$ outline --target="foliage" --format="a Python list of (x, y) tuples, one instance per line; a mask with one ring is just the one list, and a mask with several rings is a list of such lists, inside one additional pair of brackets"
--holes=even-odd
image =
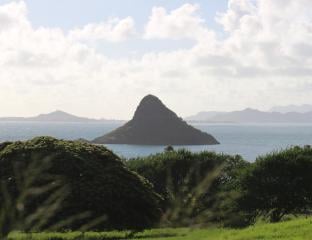
[[(150, 227), (157, 223), (161, 213), (159, 206), (160, 196), (153, 191), (149, 182), (135, 173), (128, 170), (120, 159), (104, 147), (79, 142), (59, 140), (49, 137), (39, 137), (29, 141), (8, 143), (0, 150), (0, 179), (8, 194), (0, 193), (0, 209), (4, 210), (4, 205), (7, 195), (15, 202), (23, 193), (16, 173), (27, 173), (29, 178), (36, 176), (32, 183), (36, 187), (45, 186), (50, 180), (46, 176), (59, 176), (67, 186), (61, 208), (44, 224), (38, 228), (43, 229), (56, 223), (64, 229), (79, 229), (87, 223), (92, 223), (95, 229), (141, 229)], [(49, 192), (43, 192), (35, 197), (28, 196), (24, 205), (23, 216), (29, 216), (49, 198)], [(43, 163), (45, 159), (50, 159), (48, 167), (46, 166), (44, 172), (25, 172), (25, 169), (29, 169), (35, 161), (34, 159), (40, 159)], [(74, 222), (66, 220), (72, 216), (76, 216), (85, 215)]]
[(169, 145), (165, 147), (164, 151), (167, 152), (174, 151), (174, 149), (172, 145)]
[(140, 230), (154, 226), (161, 220), (160, 226), (198, 226), (217, 225), (223, 227), (245, 227), (261, 216), (269, 217), (270, 221), (280, 221), (285, 214), (307, 214), (312, 208), (312, 149), (308, 147), (294, 147), (259, 157), (255, 163), (248, 163), (239, 156), (234, 156), (209, 152), (193, 153), (184, 149), (180, 150), (168, 149), (162, 153), (139, 158), (122, 161), (115, 155), (104, 147), (81, 142), (65, 141), (47, 137), (40, 137), (29, 141), (0, 143), (0, 230), (4, 237), (12, 228), (25, 231), (63, 229), (85, 229), (91, 226), (93, 230)]
[(204, 224), (211, 221), (231, 225), (232, 220), (238, 216), (237, 209), (233, 208), (234, 199), (238, 194), (239, 183), (238, 181), (241, 171), (247, 167), (248, 163), (243, 160), (240, 156), (233, 156), (211, 152), (192, 153), (186, 150), (180, 150), (176, 151), (168, 151), (147, 157), (132, 159), (126, 162), (127, 166), (132, 170), (147, 178), (153, 185), (156, 192), (163, 196), (165, 200), (162, 205), (165, 212), (166, 225), (183, 226), (187, 226), (190, 224)]
[[(24, 231), (28, 231), (34, 229), (40, 229), (40, 227), (46, 225), (60, 208), (63, 201), (66, 198), (68, 190), (68, 186), (61, 177), (52, 175), (47, 172), (50, 165), (50, 159), (35, 159), (21, 172), (15, 171), (14, 176), (14, 180), (11, 176), (7, 181), (1, 181), (0, 191), (1, 195), (0, 224), (0, 239), (6, 239), (8, 234), (14, 229), (19, 229)], [(40, 198), (41, 204), (34, 208), (32, 208), (32, 214), (27, 214), (24, 209), (30, 206), (30, 199), (37, 202)], [(9, 187), (12, 183), (12, 181), (15, 181), (17, 189), (19, 193), (14, 198), (9, 191)]]
[(295, 214), (308, 212), (312, 207), (312, 149), (307, 146), (305, 147), (295, 147), (265, 155), (266, 156), (259, 157), (242, 179), (242, 190), (244, 194), (240, 201), (241, 207), (246, 211), (252, 213), (254, 217), (261, 216), (269, 217), (272, 222), (280, 221), (283, 216), (287, 214)]

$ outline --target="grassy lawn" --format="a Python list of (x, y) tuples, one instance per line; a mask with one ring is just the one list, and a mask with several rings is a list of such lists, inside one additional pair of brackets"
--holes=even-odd
[[(157, 229), (147, 230), (141, 233), (139, 233), (132, 239), (147, 239), (170, 240), (246, 240), (287, 240), (298, 240), (305, 239), (309, 240), (312, 239), (312, 218), (302, 218), (298, 219), (292, 220), (286, 222), (271, 224), (261, 224), (241, 230), (219, 229), (189, 229), (185, 228), (179, 229)], [(29, 235), (18, 233), (11, 234), (10, 239), (23, 240), (67, 240), (82, 239), (89, 240), (122, 239), (126, 239), (126, 232), (119, 232), (109, 232), (97, 233), (93, 232), (82, 234), (78, 232), (60, 233), (40, 233)]]

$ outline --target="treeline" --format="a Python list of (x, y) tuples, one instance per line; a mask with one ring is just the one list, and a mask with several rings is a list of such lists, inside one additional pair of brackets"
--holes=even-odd
[(12, 230), (32, 231), (71, 230), (97, 230), (126, 229), (137, 231), (151, 227), (192, 226), (200, 226), (213, 225), (231, 227), (242, 227), (252, 224), (259, 218), (265, 218), (274, 222), (279, 221), (285, 216), (291, 214), (309, 214), (312, 208), (312, 150), (309, 146), (303, 147), (294, 147), (259, 157), (254, 163), (247, 162), (240, 156), (234, 156), (209, 152), (193, 153), (186, 150), (175, 150), (169, 146), (163, 153), (124, 161), (104, 147), (79, 142), (58, 140), (50, 137), (40, 137), (26, 142), (9, 142), (0, 144), (0, 234), (2, 239)]
[(170, 148), (165, 152), (147, 157), (132, 159), (125, 163), (129, 168), (143, 176), (151, 182), (155, 191), (163, 197), (162, 208), (165, 213), (162, 220), (166, 224), (177, 226), (216, 224), (220, 226), (231, 227), (244, 227), (252, 224), (259, 218), (266, 219), (272, 222), (280, 221), (285, 215), (292, 215), (310, 214), (312, 209), (312, 150), (310, 146), (300, 147), (296, 146), (283, 150), (274, 152), (258, 157), (254, 163), (246, 162), (242, 157), (210, 152), (193, 153), (185, 150), (176, 151)]

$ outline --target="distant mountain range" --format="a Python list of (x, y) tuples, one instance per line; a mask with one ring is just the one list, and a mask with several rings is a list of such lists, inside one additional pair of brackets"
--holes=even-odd
[(225, 114), (227, 112), (210, 111), (203, 111), (201, 112), (200, 112), (194, 115), (187, 117), (183, 118), (187, 121), (195, 121), (204, 122), (216, 116), (221, 114)]
[(282, 122), (290, 122), (303, 123), (312, 122), (312, 111), (301, 113), (303, 112), (267, 112), (261, 111), (254, 109), (248, 108), (242, 111), (224, 112), (202, 112), (196, 115), (190, 117), (184, 118), (190, 122), (222, 122), (224, 123), (229, 122), (244, 123), (253, 122), (257, 123)]
[(37, 116), (31, 117), (6, 117), (0, 118), (0, 121), (21, 121), (42, 122), (90, 122), (101, 122), (105, 123), (114, 122), (125, 122), (121, 120), (96, 119), (95, 119), (80, 117), (67, 113), (63, 111), (56, 111), (46, 114), (41, 114)]
[(304, 113), (311, 112), (312, 110), (312, 105), (306, 104), (302, 105), (295, 105), (281, 106), (277, 106), (270, 109), (270, 112), (277, 112), (284, 113), (293, 112)]
[[(254, 109), (249, 108), (239, 111), (226, 112), (220, 111), (211, 111), (199, 112), (198, 114), (191, 116), (185, 118), (185, 121), (192, 122), (236, 122), (240, 123), (253, 122), (259, 123), (274, 122), (299, 122), (303, 123), (312, 122), (312, 105), (304, 104), (306, 105), (300, 105), (278, 106), (272, 108), (268, 111), (262, 111)], [(85, 123), (89, 122), (102, 123), (124, 123), (124, 120), (104, 119), (96, 119), (81, 117), (58, 110), (53, 112), (32, 117), (4, 117), (0, 118), (0, 121), (21, 121), (44, 122), (80, 122)]]

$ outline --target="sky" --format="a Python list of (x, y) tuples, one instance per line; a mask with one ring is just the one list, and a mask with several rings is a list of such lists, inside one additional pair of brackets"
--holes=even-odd
[(94, 0), (32, 0), (16, 1), (0, 0), (0, 116), (31, 116), (56, 110), (62, 110), (81, 116), (100, 118), (127, 119), (131, 118), (138, 103), (146, 94), (154, 94), (179, 115), (184, 117), (200, 111), (227, 111), (243, 109), (248, 107), (265, 110), (277, 105), (299, 104), (312, 104), (312, 0), (198, 0), (193, 1), (171, 0), (116, 0), (112, 1)]

